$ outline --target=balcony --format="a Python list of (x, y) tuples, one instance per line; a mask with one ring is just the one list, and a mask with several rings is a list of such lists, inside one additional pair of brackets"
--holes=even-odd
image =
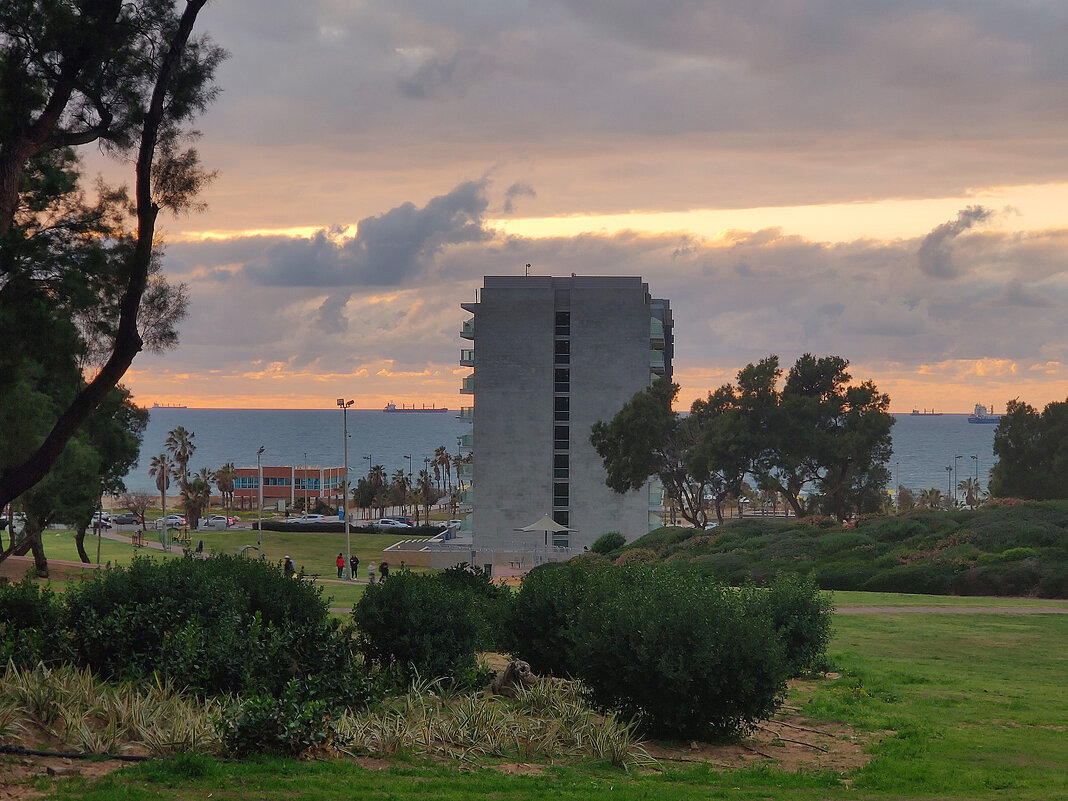
[(461, 366), (474, 367), (474, 349), (461, 349), (459, 363)]
[(665, 344), (665, 335), (663, 322), (654, 317), (650, 319), (650, 343), (655, 346), (663, 347)]
[(458, 419), (470, 422), (474, 420), (474, 407), (467, 406), (469, 407), (461, 407), (459, 411)]
[(474, 502), (474, 490), (469, 488), (460, 493), (460, 500), (461, 504), (468, 505), (472, 505)]
[(473, 317), (464, 321), (460, 333), (460, 337), (465, 339), (474, 340), (475, 336), (475, 321)]
[(469, 451), (473, 448), (474, 442), (473, 433), (467, 433), (458, 438), (458, 443), (461, 450)]
[(470, 481), (473, 475), (473, 464), (470, 462), (462, 462), (454, 468), (456, 472), (457, 477), (465, 481)]
[(472, 374), (463, 379), (462, 385), (460, 390), (461, 394), (474, 394), (474, 374)]
[(658, 375), (664, 375), (665, 371), (665, 365), (664, 352), (661, 350), (654, 350), (649, 351), (650, 361), (650, 368), (652, 372)]

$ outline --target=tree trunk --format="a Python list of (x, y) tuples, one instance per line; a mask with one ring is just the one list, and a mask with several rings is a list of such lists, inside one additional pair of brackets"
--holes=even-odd
[(40, 529), (32, 532), (27, 528), (26, 536), (28, 540), (27, 547), (32, 550), (36, 571), (39, 578), (48, 578), (49, 574), (47, 559), (44, 552)]
[(90, 560), (84, 548), (84, 541), (86, 533), (86, 526), (79, 524), (76, 529), (75, 534), (75, 540), (78, 553), (81, 560), (84, 564), (89, 564)]

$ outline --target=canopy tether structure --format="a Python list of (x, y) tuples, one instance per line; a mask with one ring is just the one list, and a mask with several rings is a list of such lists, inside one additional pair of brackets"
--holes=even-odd
[(567, 527), (553, 520), (550, 515), (546, 514), (532, 524), (516, 529), (518, 531), (543, 531), (545, 534), (545, 545), (548, 546), (548, 536), (549, 532), (555, 533), (574, 530)]

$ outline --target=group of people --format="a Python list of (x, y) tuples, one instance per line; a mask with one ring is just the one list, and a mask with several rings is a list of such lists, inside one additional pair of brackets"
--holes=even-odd
[[(350, 576), (354, 581), (358, 574), (358, 570), (360, 561), (356, 555), (352, 554), (349, 560)], [(338, 579), (344, 579), (344, 575), (345, 561), (343, 552), (339, 552), (336, 561)], [(383, 581), (389, 576), (389, 567), (388, 562), (382, 561), (377, 567), (379, 581)], [(375, 583), (375, 565), (369, 562), (368, 569), (368, 578), (370, 583)]]

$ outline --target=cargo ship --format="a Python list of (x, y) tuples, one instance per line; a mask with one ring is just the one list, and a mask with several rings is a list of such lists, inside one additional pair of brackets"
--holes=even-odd
[(925, 408), (921, 411), (913, 408), (911, 412), (911, 416), (942, 416), (944, 413), (934, 411), (934, 409), (928, 410)]
[(989, 413), (986, 406), (981, 404), (976, 404), (974, 408), (973, 414), (968, 417), (968, 422), (975, 424), (998, 424), (1001, 418), (1001, 415)]
[(188, 407), (183, 404), (175, 404), (161, 403), (155, 402), (152, 407), (154, 409), (187, 409)]
[(383, 411), (387, 413), (444, 413), (449, 411), (447, 407), (437, 407), (436, 405), (426, 406), (425, 404), (421, 406), (408, 406), (404, 404), (397, 406), (395, 403), (391, 402), (384, 407)]

